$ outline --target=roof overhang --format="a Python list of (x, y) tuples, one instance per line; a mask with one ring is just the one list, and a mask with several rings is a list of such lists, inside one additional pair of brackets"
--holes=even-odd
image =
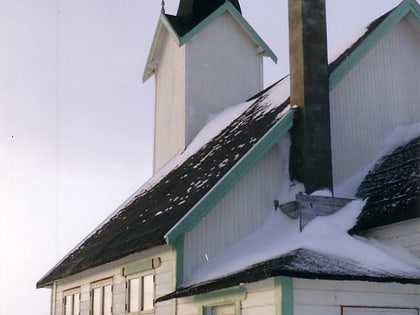
[(167, 295), (157, 298), (156, 303), (170, 299), (202, 294), (245, 284), (259, 281), (270, 278), (282, 276), (295, 278), (346, 281), (363, 281), (385, 283), (420, 284), (420, 275), (415, 275), (407, 273), (377, 270), (370, 269), (355, 262), (305, 249), (298, 249), (284, 255), (264, 262), (258, 263), (240, 271), (213, 279), (188, 286), (179, 288), (175, 291)]

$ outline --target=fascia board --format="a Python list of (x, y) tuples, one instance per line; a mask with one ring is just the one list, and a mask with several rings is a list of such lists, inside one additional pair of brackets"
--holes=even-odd
[(239, 181), (264, 155), (293, 125), (293, 110), (289, 109), (285, 116), (278, 121), (256, 144), (253, 148), (248, 151), (232, 169), (228, 171), (218, 183), (204, 195), (202, 199), (165, 235), (166, 243), (173, 244), (178, 237), (189, 231), (205, 217), (211, 210)]
[(156, 69), (155, 61), (159, 53), (160, 48), (165, 36), (165, 32), (168, 32), (170, 36), (174, 39), (178, 46), (181, 46), (180, 42), (180, 38), (169, 22), (165, 15), (161, 14), (158, 22), (152, 43), (151, 48), (149, 52), (142, 78), (143, 82), (147, 81), (154, 73)]
[(190, 40), (199, 33), (207, 26), (213, 21), (223, 14), (223, 13), (228, 12), (251, 39), (257, 46), (261, 48), (262, 52), (265, 56), (270, 57), (277, 64), (277, 57), (274, 53), (264, 41), (257, 33), (252, 27), (242, 16), (234, 6), (230, 2), (226, 2), (216, 10), (202, 21), (189, 32), (180, 38), (180, 46), (184, 44)]
[(414, 14), (420, 22), (420, 7), (416, 0), (404, 0), (401, 4), (396, 7), (368, 36), (331, 74), (329, 80), (329, 87), (331, 92), (337, 85), (371, 50), (387, 33), (387, 32), (405, 17), (410, 12)]

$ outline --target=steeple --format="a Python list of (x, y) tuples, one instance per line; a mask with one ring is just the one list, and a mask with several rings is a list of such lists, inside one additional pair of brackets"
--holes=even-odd
[(155, 95), (155, 130), (154, 153), (154, 171), (158, 170), (173, 157), (183, 151), (206, 124), (211, 116), (222, 111), (227, 107), (243, 102), (263, 88), (263, 57), (268, 56), (276, 63), (277, 57), (242, 16), (238, 0), (180, 0), (177, 15), (161, 14), (157, 29), (143, 76), (143, 81), (155, 75), (156, 84)]
[(204, 19), (219, 7), (226, 2), (231, 2), (234, 7), (241, 13), (240, 5), (238, 0), (180, 0), (180, 2), (177, 13), (177, 16), (182, 17), (189, 18), (200, 21)]

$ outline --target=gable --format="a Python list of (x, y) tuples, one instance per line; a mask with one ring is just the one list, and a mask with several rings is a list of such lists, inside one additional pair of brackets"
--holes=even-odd
[[(211, 139), (196, 148), (196, 152), (173, 161), (175, 166), (166, 173), (159, 173), (127, 202), (118, 209), (105, 223), (100, 226), (72, 251), (38, 282), (37, 286), (41, 287), (49, 284), (54, 281), (144, 250), (165, 243), (165, 236), (183, 216), (203, 200), (206, 207), (211, 207), (219, 194), (223, 194), (226, 187), (235, 184), (238, 162), (243, 170), (248, 170), (254, 161), (243, 157), (249, 155), (258, 157), (265, 152), (258, 145), (267, 145), (265, 135), (271, 130), (277, 131), (290, 128), (290, 124), (284, 124), (283, 118), (287, 117), (286, 121), (291, 122), (292, 115), (287, 101), (280, 92), (284, 91), (280, 88), (272, 96), (269, 91), (254, 99), (242, 105), (246, 105), (241, 114)], [(258, 151), (251, 155), (250, 151)], [(224, 185), (217, 185), (220, 181)]]
[(224, 4), (203, 20), (196, 25), (191, 26), (185, 23), (184, 19), (180, 17), (162, 14), (160, 17), (153, 41), (146, 64), (146, 65), (143, 75), (143, 81), (148, 80), (153, 74), (157, 66), (157, 60), (161, 48), (162, 37), (167, 31), (173, 39), (177, 43), (179, 47), (185, 44), (198, 34), (211, 23), (225, 13), (228, 13), (237, 24), (256, 45), (260, 54), (269, 57), (275, 62), (277, 62), (277, 58), (273, 51), (269, 47), (237, 10), (230, 2), (225, 2)]
[(379, 152), (386, 138), (397, 126), (410, 124), (420, 121), (420, 91), (417, 86), (420, 79), (420, 37), (408, 20), (409, 15), (401, 20), (388, 30), (369, 52), (360, 60), (352, 68), (330, 92), (332, 154), (333, 166), (334, 190), (342, 197), (352, 197), (352, 195), (343, 194), (338, 190), (338, 186), (359, 170)]

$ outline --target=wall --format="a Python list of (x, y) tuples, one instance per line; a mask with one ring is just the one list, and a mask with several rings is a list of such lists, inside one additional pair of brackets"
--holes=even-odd
[(159, 64), (155, 76), (156, 81), (155, 100), (155, 118), (154, 153), (154, 172), (158, 170), (176, 154), (181, 152), (185, 147), (185, 93), (186, 89), (185, 84), (185, 53), (186, 45), (179, 47), (173, 38), (166, 33), (160, 53)]
[(294, 315), (341, 315), (341, 305), (352, 306), (398, 307), (420, 307), (420, 286), (416, 285), (405, 285), (393, 283), (376, 283), (353, 281), (328, 281), (316, 280), (294, 279)]
[[(331, 111), (331, 122), (333, 173), (334, 186), (338, 185), (373, 159), (379, 152), (387, 136), (399, 125), (411, 124), (420, 121), (420, 90), (418, 84), (420, 80), (420, 34), (404, 20), (381, 39), (377, 44), (347, 75), (333, 90), (330, 95)], [(352, 197), (350, 196), (337, 196), (341, 197)]]
[(192, 231), (185, 234), (184, 241), (184, 280), (188, 280), (194, 270), (202, 264), (206, 259), (206, 255), (210, 259), (230, 245), (240, 240), (261, 225), (274, 208), (274, 200), (279, 198), (282, 180), (288, 177), (287, 162), (281, 159), (283, 155), (280, 151), (279, 145), (275, 145), (240, 181), (209, 213), (201, 222), (196, 225)]
[[(155, 298), (172, 292), (174, 288), (173, 269), (173, 252), (166, 246), (161, 246), (143, 252), (138, 254), (131, 255), (120, 260), (98, 267), (94, 268), (73, 276), (57, 281), (56, 304), (55, 315), (63, 315), (63, 292), (73, 288), (80, 287), (81, 291), (81, 311), (80, 315), (89, 315), (91, 283), (104, 279), (111, 278), (113, 287), (113, 315), (121, 315), (126, 314), (125, 310), (126, 298), (126, 279), (122, 273), (123, 268), (133, 263), (147, 259), (159, 257), (161, 260), (161, 265), (154, 270), (155, 280)], [(172, 307), (170, 301), (155, 305), (155, 314), (171, 314)]]
[(376, 238), (384, 240), (391, 240), (398, 243), (410, 251), (415, 255), (420, 258), (420, 218), (402, 222), (400, 222), (395, 224), (373, 229), (366, 234), (370, 237)]
[(239, 26), (229, 13), (224, 13), (205, 28), (187, 44), (186, 62), (187, 72), (186, 82), (187, 92), (186, 96), (187, 108), (186, 118), (188, 124), (186, 128), (186, 143), (190, 143), (206, 123), (210, 114), (215, 114), (229, 106), (241, 103), (261, 90), (263, 86), (263, 72), (262, 56), (258, 54), (256, 45)]

